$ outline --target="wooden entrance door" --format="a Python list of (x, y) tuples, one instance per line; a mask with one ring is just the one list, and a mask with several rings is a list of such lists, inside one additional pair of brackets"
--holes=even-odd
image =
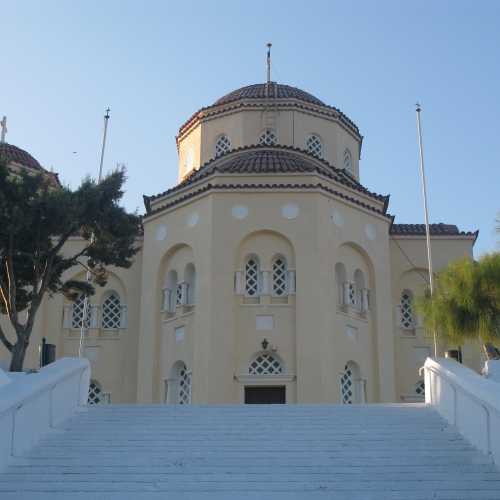
[(257, 386), (255, 387), (245, 387), (245, 404), (286, 404), (286, 390), (285, 386)]

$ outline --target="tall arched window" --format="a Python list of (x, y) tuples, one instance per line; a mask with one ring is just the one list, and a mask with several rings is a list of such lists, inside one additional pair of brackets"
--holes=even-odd
[(251, 297), (255, 297), (259, 295), (260, 289), (260, 266), (258, 258), (256, 256), (252, 256), (247, 259), (245, 267), (245, 292), (247, 296)]
[(403, 290), (401, 295), (400, 308), (400, 319), (401, 327), (409, 330), (414, 329), (415, 325), (415, 320), (413, 306), (413, 293), (409, 290)]
[(272, 270), (272, 285), (273, 295), (280, 297), (287, 295), (288, 289), (288, 282), (287, 263), (285, 258), (281, 256), (278, 256), (273, 259)]
[(250, 364), (248, 372), (251, 375), (279, 375), (283, 373), (283, 367), (280, 360), (275, 356), (269, 353), (264, 352), (257, 355)]
[(215, 146), (215, 157), (218, 157), (230, 151), (231, 149), (231, 143), (229, 138), (227, 135), (223, 134), (224, 135), (220, 135), (216, 141)]
[(165, 280), (165, 285), (162, 291), (162, 303), (161, 310), (167, 312), (175, 312), (177, 301), (178, 278), (176, 270), (171, 270), (167, 272)]
[(347, 303), (345, 297), (344, 289), (346, 281), (346, 271), (345, 267), (343, 263), (337, 263), (335, 266), (335, 279), (337, 290), (337, 297), (338, 305), (346, 305)]
[(311, 154), (319, 158), (323, 158), (323, 144), (321, 139), (317, 134), (312, 134), (307, 137), (306, 142), (306, 150)]
[(362, 402), (362, 391), (359, 366), (355, 362), (350, 361), (344, 366), (344, 371), (341, 375), (340, 381), (341, 397), (341, 404), (354, 404)]
[(352, 174), (353, 173), (352, 156), (350, 151), (347, 147), (344, 152), (344, 156), (343, 160), (344, 170), (350, 174)]
[(185, 364), (179, 367), (178, 386), (178, 404), (191, 404), (191, 394), (192, 374), (187, 368)]
[(187, 294), (186, 300), (187, 304), (192, 305), (196, 303), (196, 272), (195, 267), (193, 263), (190, 263), (186, 265), (184, 277), (186, 285), (186, 296)]
[(95, 405), (99, 404), (104, 401), (103, 400), (103, 395), (101, 386), (98, 381), (94, 380), (91, 380), (90, 383), (89, 387), (88, 402), (89, 405)]
[(262, 145), (275, 145), (277, 142), (277, 137), (275, 131), (272, 129), (265, 129), (261, 134), (259, 140), (259, 144)]
[(366, 293), (366, 287), (364, 273), (359, 269), (357, 269), (354, 274), (355, 290), (355, 305), (359, 311), (366, 311), (368, 304), (365, 303), (367, 298)]
[(89, 330), (91, 323), (91, 310), (90, 301), (87, 301), (87, 306), (85, 311), (85, 295), (81, 294), (77, 300), (74, 303), (72, 307), (71, 324), (71, 329), (80, 329), (85, 315), (84, 328)]
[(111, 291), (105, 298), (102, 304), (102, 329), (116, 329), (124, 327), (124, 307), (121, 302), (120, 297), (116, 291)]

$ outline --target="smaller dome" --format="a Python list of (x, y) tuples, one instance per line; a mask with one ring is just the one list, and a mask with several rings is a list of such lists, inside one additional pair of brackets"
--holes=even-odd
[(38, 161), (32, 156), (27, 152), (21, 149), (16, 146), (6, 143), (0, 143), (0, 159), (8, 163), (16, 163), (23, 166), (34, 170), (45, 171)]
[[(270, 82), (269, 86), (265, 83), (249, 85), (233, 91), (218, 99), (214, 104), (214, 106), (228, 103), (242, 99), (264, 99), (267, 97), (278, 99), (295, 99), (318, 105), (325, 106), (325, 103), (311, 94), (295, 87), (274, 82)], [(269, 96), (267, 93), (269, 90)]]

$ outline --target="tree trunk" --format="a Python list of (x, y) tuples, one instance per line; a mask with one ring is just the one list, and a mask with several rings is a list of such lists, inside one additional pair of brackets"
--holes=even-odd
[(11, 352), (12, 356), (10, 366), (10, 371), (15, 372), (19, 372), (23, 371), (23, 367), (25, 355), (29, 344), (30, 343), (18, 337), (18, 339)]
[(483, 346), (483, 351), (488, 361), (489, 360), (499, 360), (500, 358), (500, 350), (496, 348), (493, 344), (489, 343), (484, 343)]

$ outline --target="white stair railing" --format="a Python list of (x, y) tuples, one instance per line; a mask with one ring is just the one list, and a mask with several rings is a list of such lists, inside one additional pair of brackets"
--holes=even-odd
[(500, 466), (500, 383), (484, 378), (472, 370), (453, 360), (443, 358), (433, 359), (428, 357), (423, 368), (425, 375), (425, 400), (427, 404), (431, 405), (473, 445), (490, 456), (496, 464)]

